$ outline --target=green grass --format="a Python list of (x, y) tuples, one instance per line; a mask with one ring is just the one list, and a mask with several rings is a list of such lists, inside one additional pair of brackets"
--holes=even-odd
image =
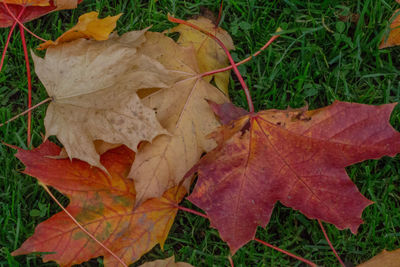
[[(380, 104), (400, 101), (400, 48), (377, 50), (380, 40), (387, 30), (388, 21), (394, 9), (400, 7), (395, 2), (382, 0), (346, 1), (332, 0), (318, 1), (289, 0), (285, 1), (226, 0), (221, 26), (230, 32), (237, 48), (233, 53), (235, 60), (242, 59), (255, 52), (268, 40), (279, 26), (285, 30), (283, 36), (259, 56), (240, 68), (252, 93), (256, 109), (299, 107), (307, 102), (312, 109), (328, 105), (335, 100), (372, 104)], [(363, 194), (375, 203), (364, 210), (363, 217), (364, 222), (357, 235), (352, 235), (349, 230), (339, 231), (332, 225), (325, 225), (332, 242), (344, 261), (357, 264), (370, 258), (384, 249), (391, 250), (400, 247), (400, 162), (398, 157), (367, 161), (347, 168), (349, 175)], [(13, 156), (15, 151), (0, 144), (0, 266), (57, 266), (53, 263), (44, 263), (35, 254), (11, 258), (10, 253), (21, 245), (23, 241), (33, 234), (35, 226), (60, 210), (37, 184), (35, 180), (19, 173), (24, 167)], [(137, 1), (103, 0), (86, 0), (77, 10), (57, 12), (26, 24), (28, 28), (46, 39), (54, 39), (74, 24), (79, 16), (87, 11), (98, 10), (102, 16), (124, 13), (117, 26), (120, 33), (153, 25), (152, 31), (161, 31), (172, 26), (165, 17), (168, 12), (180, 18), (187, 19), (200, 13), (200, 8), (205, 7), (217, 13), (219, 1), (209, 0), (186, 1), (182, 0)], [(162, 258), (175, 254), (178, 260), (191, 263), (196, 266), (228, 266), (229, 248), (220, 238), (216, 230), (209, 227), (208, 221), (195, 215), (179, 212), (163, 251), (157, 246), (137, 263)], [(337, 266), (338, 263), (330, 250), (316, 221), (308, 219), (296, 211), (277, 203), (267, 229), (258, 228), (257, 237), (313, 261), (322, 266)], [(23, 53), (18, 31), (13, 36), (4, 68), (0, 75), (0, 122), (4, 121), (26, 109), (27, 88)], [(301, 266), (301, 263), (267, 247), (250, 242), (233, 256), (235, 266)], [(0, 141), (26, 148), (26, 116), (0, 128)], [(44, 131), (43, 122), (46, 107), (41, 107), (33, 112), (33, 146), (40, 145)], [(232, 77), (230, 87), (231, 99), (238, 105), (246, 107), (245, 98), (235, 77)], [(34, 75), (33, 104), (47, 98), (44, 88)], [(338, 15), (347, 12), (360, 14), (359, 23), (341, 22)], [(400, 130), (400, 108), (396, 107), (390, 122), (396, 129)], [(101, 259), (96, 259), (81, 266), (101, 266)], [(28, 47), (34, 48), (39, 42), (28, 36)], [(7, 30), (0, 31), (2, 47), (6, 39)], [(187, 200), (182, 205), (196, 209)], [(67, 199), (58, 195), (66, 204)]]

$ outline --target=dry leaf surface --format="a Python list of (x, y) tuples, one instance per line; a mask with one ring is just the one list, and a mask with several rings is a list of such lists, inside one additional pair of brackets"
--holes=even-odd
[[(211, 38), (197, 30), (185, 25), (181, 24), (167, 31), (169, 32), (179, 32), (180, 36), (177, 42), (183, 46), (189, 47), (193, 46), (196, 51), (196, 57), (198, 62), (200, 73), (202, 73), (218, 69), (223, 68), (229, 65), (229, 61), (223, 49)], [(200, 17), (194, 20), (188, 20), (188, 22), (200, 27), (200, 28), (213, 34), (220, 39), (229, 50), (233, 50), (235, 48), (232, 39), (228, 33), (221, 28), (216, 26), (212, 21), (204, 17)], [(205, 77), (203, 78), (209, 83), (213, 77), (216, 84), (227, 96), (228, 94), (228, 90), (230, 71), (226, 71)]]
[(171, 87), (156, 92), (142, 99), (145, 105), (155, 111), (162, 126), (170, 132), (171, 136), (159, 136), (150, 144), (143, 145), (139, 150), (129, 176), (134, 179), (137, 192), (137, 199), (139, 203), (149, 198), (161, 196), (166, 189), (175, 186), (180, 183), (184, 175), (199, 159), (203, 152), (211, 150), (215, 146), (215, 142), (204, 137), (220, 125), (205, 99), (210, 99), (218, 103), (229, 101), (221, 91), (198, 77), (199, 72), (193, 48), (181, 47), (170, 38), (160, 33), (147, 32), (145, 36), (147, 40), (138, 51), (162, 63), (166, 68), (179, 74), (181, 78)]
[(155, 60), (145, 55), (137, 53), (137, 47), (145, 41), (144, 31), (128, 32), (120, 37), (114, 35), (108, 40), (103, 42), (81, 39), (49, 48), (44, 59), (32, 55), (35, 63), (35, 71), (44, 85), (49, 95), (53, 100), (48, 107), (45, 119), (46, 137), (55, 134), (64, 146), (70, 158), (77, 158), (85, 161), (94, 166), (101, 167), (93, 141), (100, 140), (114, 144), (124, 144), (134, 151), (140, 141), (151, 141), (155, 136), (167, 133), (161, 126), (157, 120), (153, 110), (143, 105), (135, 92), (140, 88), (166, 87), (174, 81), (173, 75)]
[(372, 203), (361, 194), (346, 174), (345, 167), (367, 159), (375, 159), (386, 155), (393, 156), (400, 152), (400, 133), (394, 130), (388, 122), (392, 110), (396, 104), (377, 106), (340, 102), (336, 102), (330, 106), (312, 111), (298, 110), (268, 110), (246, 115), (222, 127), (212, 135), (220, 145), (202, 158), (189, 174), (197, 170), (199, 178), (193, 192), (188, 199), (206, 212), (210, 219), (211, 226), (218, 229), (222, 238), (230, 246), (232, 253), (254, 238), (257, 226), (265, 227), (269, 220), (275, 203), (279, 201), (284, 205), (300, 211), (310, 219), (319, 219), (333, 224), (340, 229), (350, 229), (354, 234), (362, 222), (361, 215), (364, 208)]
[(46, 49), (51, 46), (55, 46), (66, 42), (70, 42), (82, 38), (98, 40), (107, 40), (111, 32), (115, 29), (117, 21), (122, 14), (115, 16), (109, 16), (103, 19), (98, 19), (98, 12), (89, 12), (79, 17), (79, 21), (74, 27), (67, 31), (58, 38), (54, 42), (50, 40), (40, 45), (39, 45), (38, 49), (41, 50)]
[(400, 267), (400, 249), (396, 249), (398, 250), (390, 251), (390, 252), (385, 250), (371, 259), (357, 266), (360, 267)]
[(153, 261), (152, 262), (148, 262), (142, 265), (139, 266), (141, 267), (193, 267), (192, 265), (187, 263), (181, 262), (175, 262), (175, 257), (173, 256), (171, 257), (166, 259)]
[[(87, 230), (112, 251), (128, 264), (132, 263), (158, 243), (163, 246), (177, 211), (176, 206), (187, 192), (182, 188), (173, 188), (164, 193), (161, 198), (148, 200), (135, 209), (135, 191), (133, 181), (126, 178), (134, 157), (134, 153), (124, 146), (109, 151), (101, 156), (101, 161), (110, 175), (79, 160), (59, 160), (48, 158), (60, 154), (60, 148), (51, 142), (47, 141), (38, 148), (30, 151), (18, 149), (17, 157), (26, 165), (25, 173), (34, 177), (44, 184), (52, 186), (70, 198), (70, 202), (67, 209), (81, 224)], [(24, 242), (21, 247), (12, 253), (13, 256), (35, 252), (55, 252), (43, 256), (44, 262), (53, 260), (62, 266), (69, 266), (87, 261), (93, 257), (104, 256), (104, 266), (122, 266), (89, 237), (63, 212), (59, 212), (44, 222), (38, 225), (33, 236)]]

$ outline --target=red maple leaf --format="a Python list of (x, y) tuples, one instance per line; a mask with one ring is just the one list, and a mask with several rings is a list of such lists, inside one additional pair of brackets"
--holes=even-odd
[[(395, 131), (387, 121), (395, 104), (377, 106), (340, 102), (336, 102), (330, 106), (312, 111), (300, 110), (268, 110), (243, 116), (222, 127), (212, 135), (219, 145), (200, 160), (190, 173), (198, 172), (198, 180), (193, 192), (188, 199), (207, 213), (212, 226), (218, 229), (222, 238), (230, 246), (232, 253), (254, 238), (257, 226), (265, 227), (268, 223), (275, 203), (279, 201), (284, 205), (300, 211), (310, 219), (319, 219), (333, 224), (340, 229), (349, 228), (354, 234), (362, 222), (361, 215), (365, 207), (372, 203), (361, 194), (346, 173), (345, 167), (367, 159), (375, 159), (386, 155), (393, 156), (400, 151), (400, 133)], [(214, 106), (214, 110), (226, 120), (230, 119), (229, 108)], [(235, 110), (234, 114), (246, 114)]]
[[(14, 17), (19, 17), (19, 21), (23, 23), (28, 22), (35, 19), (54, 11), (60, 10), (60, 7), (57, 6), (53, 0), (45, 1), (31, 1), (33, 0), (20, 1), (0, 0), (0, 28), (5, 27), (9, 27), (13, 25), (15, 21)], [(84, 0), (71, 0), (70, 2), (78, 4)], [(10, 14), (10, 10), (13, 15)]]

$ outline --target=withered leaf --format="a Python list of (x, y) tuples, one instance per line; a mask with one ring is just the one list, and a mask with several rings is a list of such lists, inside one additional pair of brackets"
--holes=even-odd
[(144, 31), (128, 32), (120, 37), (113, 35), (108, 41), (96, 41), (81, 39), (49, 48), (44, 59), (32, 54), (35, 64), (35, 71), (44, 85), (49, 95), (53, 99), (48, 108), (45, 119), (46, 137), (55, 134), (64, 146), (70, 158), (77, 158), (85, 161), (94, 166), (101, 167), (98, 155), (93, 144), (93, 140), (101, 140), (114, 144), (124, 144), (136, 151), (139, 141), (151, 141), (155, 136), (167, 133), (158, 122), (153, 110), (143, 105), (135, 92), (140, 89), (157, 87), (162, 88), (167, 87), (175, 81), (174, 75), (157, 61), (145, 55), (137, 53), (137, 47), (145, 41)]
[(175, 257), (173, 256), (171, 257), (166, 259), (153, 261), (151, 262), (147, 262), (144, 264), (139, 266), (142, 267), (193, 267), (192, 265), (187, 263), (181, 262), (175, 262)]
[(399, 267), (400, 265), (400, 249), (398, 249), (393, 251), (389, 251), (385, 250), (371, 259), (357, 266), (360, 267), (388, 267)]
[[(309, 111), (299, 110), (269, 110), (243, 116), (219, 129), (213, 135), (219, 146), (202, 158), (188, 175), (196, 171), (199, 177), (193, 192), (188, 199), (207, 213), (212, 226), (218, 229), (223, 240), (227, 242), (233, 254), (246, 243), (254, 238), (257, 226), (265, 227), (268, 223), (275, 203), (279, 201), (284, 205), (300, 211), (310, 219), (319, 219), (333, 224), (340, 229), (350, 229), (354, 234), (362, 222), (361, 215), (364, 208), (372, 203), (361, 194), (346, 174), (345, 167), (367, 159), (375, 159), (386, 155), (393, 156), (400, 152), (400, 133), (394, 130), (388, 122), (394, 104), (375, 106), (342, 102), (337, 102), (324, 108)], [(223, 113), (228, 109), (218, 109)]]
[[(197, 30), (185, 25), (181, 24), (167, 31), (168, 32), (177, 32), (181, 33), (177, 42), (183, 46), (188, 47), (193, 46), (196, 51), (196, 57), (198, 62), (200, 73), (202, 73), (218, 69), (223, 68), (229, 65), (229, 60), (222, 48), (211, 38)], [(200, 28), (213, 34), (222, 41), (229, 51), (235, 49), (232, 38), (230, 36), (226, 31), (216, 25), (210, 20), (207, 18), (201, 16), (196, 19), (188, 20), (188, 22), (200, 27)], [(226, 71), (205, 77), (203, 78), (209, 83), (213, 77), (216, 85), (228, 96), (228, 88), (230, 75), (230, 71)]]
[(152, 197), (159, 197), (167, 189), (180, 183), (184, 175), (199, 159), (203, 152), (211, 150), (215, 146), (215, 142), (204, 137), (220, 125), (208, 104), (206, 98), (218, 103), (229, 101), (222, 92), (199, 77), (199, 71), (193, 48), (189, 47), (181, 47), (170, 38), (158, 33), (147, 32), (146, 37), (146, 42), (140, 47), (139, 52), (147, 55), (160, 62), (168, 69), (182, 76), (179, 80), (169, 88), (158, 91), (144, 98), (142, 103), (157, 112), (157, 117), (163, 127), (169, 131), (172, 136), (159, 136), (150, 144), (143, 145), (138, 152), (129, 177), (134, 179), (137, 192), (138, 203)]
[[(127, 264), (133, 263), (158, 243), (163, 246), (177, 212), (176, 206), (187, 192), (182, 188), (172, 188), (166, 191), (161, 198), (148, 200), (135, 209), (135, 188), (132, 180), (126, 178), (134, 157), (134, 153), (124, 146), (109, 151), (101, 156), (101, 162), (106, 167), (108, 174), (98, 168), (94, 168), (82, 161), (65, 159), (61, 160), (52, 159), (48, 156), (57, 156), (60, 152), (60, 148), (51, 142), (47, 141), (38, 148), (30, 151), (18, 149), (17, 157), (26, 165), (25, 173), (36, 178), (42, 183), (53, 187), (70, 198), (70, 202), (67, 209), (81, 225)], [(62, 266), (70, 266), (84, 262), (95, 257), (104, 256), (104, 266), (121, 266), (119, 262), (82, 231), (64, 212), (59, 212), (44, 222), (38, 225), (33, 236), (26, 240), (21, 247), (12, 253), (13, 256), (35, 252), (55, 252), (42, 256), (45, 262), (54, 260)]]

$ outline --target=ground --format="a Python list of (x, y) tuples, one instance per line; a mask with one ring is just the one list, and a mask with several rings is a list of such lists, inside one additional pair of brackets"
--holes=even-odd
[[(377, 49), (382, 38), (387, 32), (389, 20), (394, 10), (400, 6), (393, 0), (339, 1), (303, 1), (225, 0), (221, 24), (232, 36), (236, 46), (233, 56), (236, 61), (245, 58), (259, 49), (280, 26), (284, 31), (282, 36), (261, 55), (239, 68), (252, 92), (256, 110), (274, 108), (299, 107), (308, 103), (311, 109), (325, 106), (337, 100), (369, 104), (382, 104), (400, 101), (400, 48)], [(375, 203), (364, 210), (363, 217), (364, 222), (356, 236), (348, 230), (341, 231), (330, 225), (324, 224), (334, 246), (345, 262), (355, 265), (370, 258), (385, 249), (390, 250), (400, 247), (400, 156), (367, 161), (347, 168), (348, 173), (361, 192)], [(44, 263), (35, 255), (12, 257), (10, 253), (21, 245), (23, 241), (33, 234), (34, 226), (60, 210), (34, 179), (18, 173), (24, 168), (13, 155), (15, 151), (0, 144), (0, 266), (57, 266), (53, 263)], [(140, 29), (153, 24), (152, 31), (161, 31), (174, 25), (165, 19), (168, 12), (179, 18), (187, 19), (202, 13), (206, 7), (217, 15), (220, 1), (208, 0), (187, 1), (183, 0), (138, 1), (102, 0), (84, 0), (77, 10), (53, 13), (26, 24), (28, 28), (45, 39), (54, 39), (75, 24), (79, 15), (96, 9), (102, 16), (124, 13), (117, 26), (119, 33)], [(177, 259), (198, 266), (228, 266), (229, 249), (206, 219), (180, 211), (163, 251), (157, 246), (140, 260), (134, 267), (145, 261), (163, 258), (175, 254)], [(310, 260), (322, 266), (333, 266), (338, 265), (316, 221), (310, 220), (298, 212), (277, 203), (269, 224), (266, 229), (258, 228), (257, 237)], [(21, 112), (27, 108), (27, 85), (23, 52), (17, 30), (12, 39), (4, 68), (0, 75), (0, 123)], [(250, 242), (233, 256), (234, 266), (298, 266), (303, 264), (265, 246)], [(26, 148), (26, 117), (22, 117), (0, 129), (0, 141)], [(44, 131), (43, 122), (46, 107), (42, 106), (33, 112), (33, 145), (40, 145)], [(233, 102), (246, 108), (246, 100), (234, 76), (230, 83), (230, 95)], [(34, 74), (33, 79), (33, 104), (48, 98), (44, 89)], [(396, 129), (400, 130), (400, 107), (396, 107), (390, 121)], [(29, 35), (28, 47), (34, 49), (40, 42)], [(1, 46), (3, 47), (9, 30), (4, 29), (0, 31)], [(96, 259), (81, 266), (102, 266), (101, 259)], [(351, 14), (359, 15), (359, 21), (351, 21)], [(58, 197), (66, 205), (69, 201), (58, 193)], [(195, 209), (187, 200), (182, 205)]]

